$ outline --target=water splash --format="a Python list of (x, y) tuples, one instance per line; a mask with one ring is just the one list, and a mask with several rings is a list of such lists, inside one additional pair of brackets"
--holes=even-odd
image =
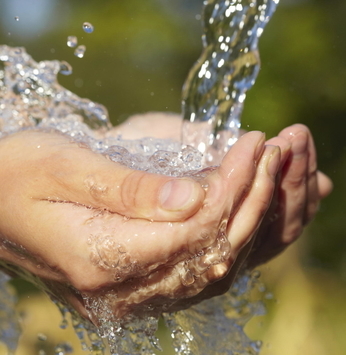
[(10, 278), (6, 275), (4, 273), (0, 272), (0, 333), (0, 341), (5, 343), (8, 349), (10, 355), (14, 354), (15, 349), (16, 350), (20, 334), (20, 327), (18, 321), (18, 316), (15, 311), (16, 298), (9, 288), (7, 283)]
[(225, 355), (258, 355), (261, 346), (260, 342), (250, 340), (244, 331), (244, 326), (253, 316), (265, 314), (265, 308), (263, 303), (252, 295), (261, 285), (256, 273), (249, 273), (237, 278), (232, 287), (226, 294), (202, 302), (185, 310), (172, 314), (164, 314), (165, 323), (170, 330), (174, 348), (177, 355), (208, 355), (212, 354)]
[[(104, 130), (110, 127), (107, 111), (105, 107), (89, 100), (81, 98), (59, 85), (57, 81), (57, 74), (62, 71), (71, 70), (71, 68), (66, 62), (52, 61), (47, 61), (35, 62), (30, 55), (27, 54), (23, 48), (12, 48), (5, 45), (1, 45), (0, 50), (0, 136), (6, 133), (10, 133), (26, 127), (33, 127), (44, 120), (50, 119), (63, 120), (69, 115), (77, 115), (80, 117), (79, 121), (84, 121), (92, 128), (99, 130)], [(76, 116), (74, 121), (77, 126), (78, 124)], [(82, 133), (87, 134), (83, 129)]]
[(202, 168), (202, 155), (191, 147), (184, 147), (178, 142), (149, 138), (129, 141), (116, 137), (111, 136), (100, 139), (111, 126), (107, 111), (104, 106), (79, 97), (59, 84), (57, 78), (58, 73), (66, 75), (71, 74), (72, 68), (66, 61), (45, 61), (37, 62), (22, 48), (14, 48), (6, 46), (0, 46), (0, 137), (23, 129), (34, 128), (58, 130), (71, 137), (76, 141), (85, 143), (95, 152), (104, 154), (114, 161), (135, 169), (175, 176), (189, 176)]
[(240, 119), (247, 90), (251, 88), (259, 72), (260, 64), (258, 49), (258, 40), (275, 10), (279, 0), (205, 0), (204, 5), (204, 12), (203, 16), (204, 30), (203, 41), (204, 49), (199, 59), (190, 72), (183, 89), (183, 143), (191, 145), (204, 154), (204, 162), (209, 165), (219, 164), (226, 151), (237, 139), (240, 126)]
[[(215, 164), (237, 137), (241, 112), (246, 90), (250, 88), (259, 70), (257, 41), (277, 4), (276, 0), (236, 0), (205, 0), (204, 19), (205, 26), (204, 51), (200, 60), (192, 70), (183, 90), (184, 118), (184, 142), (197, 146), (200, 152), (176, 142), (169, 142), (150, 138), (134, 141), (125, 141), (118, 137), (99, 138), (110, 128), (107, 112), (103, 106), (79, 97), (59, 85), (56, 78), (58, 73), (69, 74), (73, 70), (66, 62), (52, 61), (35, 62), (23, 49), (0, 46), (0, 90), (0, 137), (24, 129), (36, 128), (58, 130), (77, 141), (86, 144), (94, 151), (106, 155), (112, 160), (133, 168), (175, 176), (194, 176), (203, 166), (201, 153), (205, 153), (204, 163)], [(202, 303), (173, 315), (165, 315), (167, 326), (171, 329), (176, 355), (226, 354), (254, 355), (259, 353), (259, 344), (248, 339), (243, 330), (244, 325), (252, 316), (263, 313), (262, 303), (249, 301), (248, 293), (256, 282), (256, 278), (248, 275), (238, 279), (228, 294)], [(104, 354), (103, 338), (107, 339), (113, 355), (153, 355), (156, 349), (161, 349), (155, 335), (160, 309), (155, 316), (150, 316), (152, 305), (147, 305), (149, 315), (141, 317), (130, 315), (120, 319), (115, 317), (113, 310), (118, 301), (118, 294), (114, 292), (97, 297), (82, 295), (91, 317), (97, 316), (98, 328), (80, 319), (76, 312), (56, 301), (64, 317), (61, 326), (66, 327), (68, 323), (67, 314), (72, 314), (72, 324), (84, 348), (97, 354)], [(204, 272), (205, 263), (198, 263), (199, 257), (195, 256), (182, 262), (177, 274), (185, 288), (194, 286), (195, 273)], [(221, 262), (228, 247), (221, 239), (216, 241), (220, 258), (216, 263)], [(76, 52), (78, 57), (84, 57), (85, 46), (78, 46)], [(57, 350), (59, 355), (69, 352), (69, 347), (60, 346)], [(25, 272), (14, 268), (15, 272), (29, 279), (33, 278)], [(77, 45), (72, 38), (71, 47)], [(199, 134), (190, 134), (192, 129)], [(218, 325), (218, 334), (214, 331)]]

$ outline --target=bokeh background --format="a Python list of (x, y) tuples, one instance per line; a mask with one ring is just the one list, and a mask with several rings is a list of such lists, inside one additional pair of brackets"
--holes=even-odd
[[(346, 44), (346, 2), (342, 0), (282, 0), (260, 41), (262, 68), (255, 86), (248, 94), (242, 120), (244, 129), (265, 131), (270, 137), (286, 126), (298, 122), (308, 125), (315, 136), (320, 168), (333, 179), (335, 186), (334, 193), (323, 202), (319, 214), (300, 240), (284, 254), (262, 268), (263, 280), (274, 296), (268, 303), (268, 315), (252, 319), (247, 330), (251, 336), (263, 341), (262, 355), (331, 355), (346, 354), (346, 185)], [(73, 75), (59, 77), (60, 83), (79, 95), (103, 104), (108, 108), (112, 122), (116, 125), (133, 113), (155, 111), (179, 112), (181, 88), (189, 69), (201, 52), (201, 28), (200, 15), (203, 0), (0, 0), (0, 44), (25, 47), (36, 60), (52, 59), (65, 60), (73, 66)], [(27, 283), (17, 280), (13, 282), (19, 296), (19, 308), (24, 332), (17, 355), (32, 355), (44, 348), (48, 353), (59, 342), (68, 340), (73, 343), (75, 354), (82, 353), (72, 332), (59, 329), (60, 316), (48, 299)], [(85, 58), (77, 58), (66, 44), (69, 35), (75, 35), (86, 47)], [(95, 29), (90, 35), (82, 31), (83, 21), (91, 22)], [(48, 337), (46, 341), (38, 340), (37, 333), (44, 333)], [(171, 354), (167, 348), (164, 354)]]

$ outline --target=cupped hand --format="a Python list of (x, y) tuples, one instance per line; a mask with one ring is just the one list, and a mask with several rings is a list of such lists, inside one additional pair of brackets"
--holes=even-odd
[(302, 233), (304, 226), (312, 220), (317, 212), (321, 200), (330, 194), (333, 186), (331, 180), (324, 174), (317, 170), (317, 159), (315, 147), (312, 135), (308, 128), (301, 124), (296, 124), (282, 130), (277, 136), (267, 141), (267, 144), (273, 144), (279, 146), (281, 149), (283, 157), (277, 178), (277, 183), (273, 199), (270, 207), (257, 234), (256, 240), (247, 261), (248, 268), (252, 268), (258, 265), (266, 262), (281, 252), (298, 238)]
[[(164, 184), (171, 184), (172, 178), (132, 171), (82, 147), (60, 134), (31, 131), (26, 131), (7, 137), (0, 142), (0, 154), (3, 165), (0, 175), (2, 185), (1, 196), (0, 230), (2, 242), (0, 253), (3, 266), (16, 273), (25, 275), (29, 272), (37, 277), (54, 297), (70, 304), (84, 316), (97, 321), (92, 312), (86, 312), (85, 300), (103, 299), (107, 304), (112, 297), (112, 310), (115, 316), (121, 317), (131, 311), (140, 313), (144, 310), (154, 308), (168, 310), (177, 306), (177, 300), (195, 297), (208, 285), (229, 274), (235, 259), (239, 263), (241, 250), (251, 242), (270, 203), (274, 189), (276, 172), (280, 162), (280, 153), (277, 147), (264, 147), (264, 134), (257, 132), (251, 132), (240, 139), (223, 160), (221, 166), (197, 183), (183, 178), (197, 190), (195, 201), (189, 201), (187, 210), (191, 216), (182, 221), (163, 221), (152, 221), (145, 218), (147, 211), (157, 210), (157, 195)], [(143, 196), (147, 197), (150, 208), (141, 210)], [(139, 173), (142, 179), (130, 178)], [(139, 200), (135, 193), (143, 194)]]
[[(0, 176), (0, 258), (2, 262), (12, 264), (11, 271), (16, 272), (16, 265), (20, 265), (22, 269), (50, 280), (68, 280), (68, 270), (71, 264), (77, 265), (77, 269), (83, 268), (83, 262), (78, 267), (78, 260), (90, 261), (90, 250), (83, 255), (73, 248), (79, 248), (78, 243), (84, 246), (85, 240), (77, 238), (80, 234), (76, 228), (79, 223), (82, 227), (94, 214), (113, 214), (121, 217), (122, 221), (132, 217), (150, 220), (165, 221), (183, 221), (196, 213), (203, 203), (205, 192), (199, 183), (189, 178), (175, 178), (133, 170), (113, 162), (105, 156), (93, 153), (85, 146), (75, 143), (68, 137), (56, 132), (46, 132), (35, 130), (27, 130), (10, 135), (0, 140), (0, 159), (1, 163)], [(90, 233), (86, 232), (85, 237), (89, 238)]]
[[(244, 267), (251, 269), (270, 260), (281, 252), (297, 239), (302, 233), (304, 226), (312, 220), (318, 210), (319, 203), (324, 198), (329, 195), (332, 190), (332, 182), (327, 176), (317, 169), (317, 158), (312, 135), (307, 126), (297, 124), (286, 128), (279, 133), (277, 137), (269, 139), (265, 144), (280, 146), (281, 154), (281, 159), (275, 187), (274, 195), (269, 208), (259, 228), (256, 239), (253, 243), (248, 243), (241, 253), (229, 274), (221, 281), (205, 289), (199, 296), (195, 297), (194, 302), (204, 298), (213, 296), (228, 291), (237, 269)], [(133, 116), (127, 122), (116, 128), (118, 132), (129, 138), (136, 138), (140, 135), (148, 135), (150, 126), (157, 127), (154, 133), (157, 138), (166, 138), (179, 139), (181, 130), (181, 117), (177, 115), (167, 115), (160, 113), (148, 113), (150, 114)], [(167, 131), (164, 129), (167, 125), (171, 128)]]

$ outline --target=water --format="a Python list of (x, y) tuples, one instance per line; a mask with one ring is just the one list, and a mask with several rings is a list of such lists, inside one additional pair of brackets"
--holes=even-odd
[(210, 165), (219, 164), (225, 153), (238, 137), (238, 133), (240, 126), (240, 119), (247, 90), (251, 88), (254, 83), (259, 71), (260, 65), (258, 47), (258, 40), (274, 11), (279, 0), (206, 0), (203, 15), (204, 30), (203, 39), (204, 50), (189, 74), (183, 89), (183, 111), (184, 119), (182, 139), (183, 143), (191, 145), (204, 154), (204, 163)]
[(9, 277), (4, 274), (0, 272), (0, 336), (0, 340), (5, 343), (9, 351), (9, 355), (13, 354), (17, 346), (18, 341), (20, 334), (20, 328), (18, 320), (18, 316), (15, 311), (16, 298), (9, 288), (7, 284)]
[(78, 57), (79, 58), (83, 58), (85, 54), (86, 48), (86, 46), (84, 45), (80, 45), (75, 49), (74, 54), (74, 55)]
[(253, 316), (265, 314), (265, 307), (261, 301), (253, 301), (251, 297), (252, 292), (259, 288), (261, 285), (255, 273), (243, 275), (236, 280), (229, 292), (223, 295), (200, 303), (185, 310), (172, 314), (165, 314), (164, 316), (167, 327), (171, 330), (173, 344), (176, 354), (181, 355), (208, 355), (212, 354), (223, 355), (258, 355), (261, 346), (261, 342), (251, 341), (242, 329)]
[[(223, 154), (237, 138), (240, 121), (240, 115), (246, 92), (253, 84), (259, 69), (257, 42), (277, 3), (269, 0), (249, 1), (210, 0), (205, 2), (204, 17), (204, 52), (190, 73), (183, 91), (184, 124), (183, 141), (195, 146), (198, 150), (180, 143), (150, 138), (126, 142), (119, 137), (103, 137), (110, 127), (107, 110), (101, 105), (79, 97), (58, 84), (57, 73), (71, 75), (72, 69), (68, 62), (50, 61), (35, 62), (23, 49), (0, 46), (0, 83), (0, 137), (24, 129), (40, 128), (46, 130), (58, 130), (75, 140), (87, 145), (95, 152), (106, 155), (112, 160), (132, 168), (174, 176), (191, 176), (197, 179), (207, 174), (199, 171), (206, 165), (218, 163)], [(61, 327), (67, 327), (69, 316), (84, 349), (100, 354), (104, 353), (103, 339), (107, 339), (113, 355), (138, 354), (151, 355), (161, 347), (155, 336), (159, 316), (163, 311), (166, 324), (170, 329), (176, 354), (190, 355), (219, 354), (257, 355), (261, 344), (249, 340), (242, 329), (252, 316), (265, 312), (262, 303), (250, 301), (250, 293), (257, 283), (257, 276), (253, 274), (240, 277), (228, 293), (175, 314), (164, 313), (169, 304), (156, 307), (146, 301), (140, 317), (134, 313), (118, 318), (113, 311), (121, 304), (128, 304), (140, 297), (144, 300), (150, 300), (151, 287), (141, 282), (131, 295), (124, 298), (116, 289), (96, 297), (87, 294), (83, 295), (86, 307), (91, 317), (97, 317), (98, 328), (83, 320), (69, 307), (55, 301), (63, 316)], [(229, 257), (230, 245), (220, 226), (220, 231), (192, 256), (176, 263), (169, 276), (176, 282), (188, 288), (192, 294), (198, 290), (195, 280), (204, 274), (209, 267), (221, 263)], [(117, 260), (108, 261), (107, 249), (123, 248), (106, 238), (97, 237), (92, 242), (98, 249), (100, 267), (114, 269), (121, 281), (121, 263)], [(77, 38), (69, 36), (68, 45), (76, 48), (75, 55), (82, 59), (86, 46), (77, 46)], [(44, 288), (38, 279), (24, 271), (11, 267), (14, 271)], [(61, 355), (71, 351), (67, 344), (58, 344), (56, 354)], [(83, 28), (88, 34), (93, 31), (92, 24), (84, 23)]]
[(92, 33), (94, 31), (94, 27), (91, 23), (87, 22), (84, 22), (82, 27), (83, 27), (84, 32), (88, 33)]
[(78, 40), (76, 36), (68, 36), (67, 41), (67, 46), (73, 48), (77, 46), (78, 42)]

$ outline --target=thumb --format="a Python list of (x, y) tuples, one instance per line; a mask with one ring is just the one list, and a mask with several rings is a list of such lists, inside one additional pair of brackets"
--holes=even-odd
[(54, 189), (55, 194), (44, 198), (54, 202), (66, 201), (89, 206), (93, 208), (108, 210), (128, 217), (150, 219), (158, 221), (178, 221), (187, 219), (197, 212), (203, 203), (205, 192), (198, 182), (188, 178), (177, 178), (130, 169), (118, 163), (114, 163), (104, 156), (93, 152), (87, 149), (82, 149), (74, 145), (74, 149), (60, 150), (59, 154), (64, 154), (63, 158), (58, 160), (64, 164), (54, 164), (54, 172), (50, 171), (49, 180), (53, 177), (58, 184), (58, 190)]

